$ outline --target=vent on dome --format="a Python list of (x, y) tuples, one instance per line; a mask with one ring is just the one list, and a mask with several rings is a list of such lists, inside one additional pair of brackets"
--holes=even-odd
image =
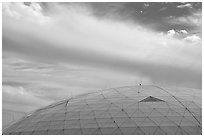
[(140, 101), (141, 102), (165, 102), (163, 100), (150, 96)]

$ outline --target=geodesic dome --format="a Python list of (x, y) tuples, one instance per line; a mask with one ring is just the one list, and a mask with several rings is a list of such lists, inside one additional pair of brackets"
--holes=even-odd
[(81, 95), (53, 104), (38, 110), (31, 114), (23, 118), (4, 130), (2, 134), (73, 134), (139, 134), (172, 134), (170, 135), (179, 134), (202, 134), (202, 115), (201, 110), (202, 106), (201, 95), (201, 90), (182, 88), (165, 88), (165, 89), (155, 86), (130, 86), (126, 87), (114, 88)]

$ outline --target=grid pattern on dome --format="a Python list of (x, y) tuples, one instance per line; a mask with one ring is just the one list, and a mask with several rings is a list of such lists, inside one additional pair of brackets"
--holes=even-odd
[[(115, 88), (79, 96), (53, 104), (44, 108), (38, 110), (14, 124), (3, 131), (3, 134), (41, 134), (39, 135), (48, 134), (72, 134), (70, 135), (79, 134), (115, 134), (113, 135), (120, 134), (152, 134), (169, 134), (173, 135), (178, 134), (201, 134), (202, 132), (201, 96), (201, 92), (199, 90), (189, 89), (164, 89), (154, 86), (133, 86), (131, 87), (127, 87)], [(162, 101), (141, 101), (151, 96)]]

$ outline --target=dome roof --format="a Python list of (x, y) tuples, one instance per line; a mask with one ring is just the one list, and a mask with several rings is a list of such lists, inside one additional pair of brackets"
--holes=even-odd
[(37, 110), (33, 113), (23, 118), (9, 127), (3, 130), (3, 134), (73, 134), (126, 134), (173, 134), (202, 134), (202, 119), (201, 108), (202, 104), (201, 97), (201, 90), (182, 88), (165, 88), (165, 89), (155, 86), (130, 86), (126, 87), (113, 88), (92, 93), (80, 95), (48, 106)]

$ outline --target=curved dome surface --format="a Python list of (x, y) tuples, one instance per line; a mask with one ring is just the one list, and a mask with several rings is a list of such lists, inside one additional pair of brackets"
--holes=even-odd
[(48, 106), (37, 110), (33, 113), (25, 117), (4, 130), (3, 129), (3, 134), (70, 134), (78, 134), (110, 134), (152, 134), (169, 134), (173, 135), (178, 134), (202, 134), (202, 115), (201, 110), (202, 106), (201, 95), (201, 90), (182, 88), (165, 88), (165, 89), (155, 86), (130, 86), (126, 87), (120, 87), (77, 96)]

